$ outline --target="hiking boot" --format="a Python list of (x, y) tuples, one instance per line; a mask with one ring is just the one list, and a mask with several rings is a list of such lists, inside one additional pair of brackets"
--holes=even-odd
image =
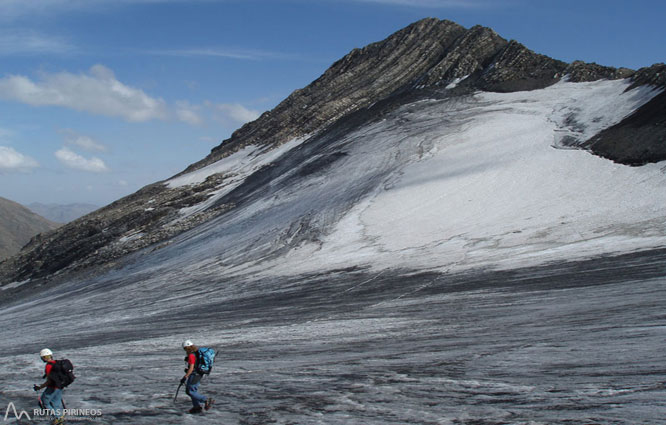
[(211, 408), (214, 402), (214, 399), (210, 398), (208, 398), (205, 403), (204, 409), (207, 411)]
[(201, 406), (196, 406), (198, 407), (194, 407), (188, 411), (188, 413), (193, 414), (195, 414), (202, 413), (203, 409)]

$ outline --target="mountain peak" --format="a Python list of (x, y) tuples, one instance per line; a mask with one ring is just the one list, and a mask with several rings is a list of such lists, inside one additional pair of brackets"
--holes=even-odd
[[(206, 157), (175, 177), (182, 176), (211, 165), (210, 169), (184, 177), (197, 176), (183, 185), (160, 182), (147, 186), (138, 192), (66, 225), (54, 232), (34, 238), (17, 257), (0, 264), (0, 281), (49, 276), (64, 269), (73, 270), (101, 264), (110, 265), (118, 258), (150, 246), (152, 250), (162, 249), (177, 235), (237, 209), (248, 197), (269, 187), (273, 180), (298, 168), (297, 164), (307, 163), (305, 174), (329, 165), (348, 154), (343, 151), (329, 152), (326, 144), (360, 126), (377, 122), (407, 104), (426, 99), (443, 99), (471, 94), (479, 91), (508, 92), (542, 89), (566, 78), (573, 82), (632, 77), (636, 85), (664, 86), (666, 73), (664, 64), (635, 72), (624, 68), (617, 69), (578, 61), (570, 64), (534, 52), (515, 40), (506, 40), (489, 27), (477, 26), (467, 29), (451, 21), (425, 18), (397, 31), (384, 40), (351, 50), (308, 86), (295, 91), (277, 106), (239, 129)], [(661, 119), (666, 102), (663, 94), (656, 97), (634, 114), (634, 121), (619, 123), (585, 145), (588, 135), (576, 139), (576, 145), (611, 159), (634, 165), (666, 158), (666, 151), (661, 142), (666, 126)], [(272, 162), (286, 152), (298, 151), (299, 160), (279, 168)], [(239, 168), (220, 166), (218, 162), (236, 153)], [(645, 130), (644, 137), (634, 143), (637, 124)], [(287, 143), (300, 139), (308, 142), (293, 148), (297, 143)], [(635, 151), (627, 154), (630, 143)]]
[(624, 78), (634, 72), (578, 62), (570, 64), (535, 53), (516, 41), (507, 41), (490, 28), (478, 25), (467, 29), (451, 21), (426, 17), (398, 31), (383, 40), (353, 50), (335, 63), (316, 80), (306, 87), (295, 91), (279, 105), (256, 120), (246, 124), (213, 150), (208, 157), (188, 167), (182, 174), (190, 172), (215, 162), (249, 145), (276, 146), (298, 137), (316, 133), (344, 116), (367, 107), (382, 99), (410, 90), (444, 87), (455, 85), (459, 93), (479, 90), (505, 92), (539, 89), (554, 84), (567, 74), (572, 81), (590, 81), (603, 78)]
[(438, 63), (454, 43), (467, 32), (465, 28), (450, 21), (443, 21), (433, 18), (426, 18), (401, 29), (384, 40), (353, 50), (335, 63), (316, 80), (306, 87), (295, 91), (274, 109), (265, 113), (258, 119), (241, 127), (230, 138), (214, 149), (207, 158), (188, 167), (184, 173), (206, 166), (248, 145), (254, 144), (267, 145), (278, 145), (296, 137), (314, 133), (350, 113), (366, 107), (412, 83)]

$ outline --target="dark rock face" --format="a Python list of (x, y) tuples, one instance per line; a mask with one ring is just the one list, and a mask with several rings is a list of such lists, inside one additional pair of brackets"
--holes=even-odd
[[(597, 155), (623, 164), (637, 166), (666, 160), (666, 91), (655, 97), (621, 122), (601, 132), (585, 142), (582, 146)], [(666, 76), (666, 71), (661, 74)]]
[(662, 88), (666, 88), (666, 64), (661, 63), (659, 64), (655, 64), (650, 67), (643, 68), (635, 72), (631, 77), (634, 82), (630, 89), (638, 86), (647, 85)]
[(426, 73), (426, 77), (423, 83), (427, 86), (439, 86), (457, 78), (462, 78), (484, 69), (489, 66), (497, 52), (507, 45), (507, 41), (502, 38), (491, 29), (477, 26), (462, 35), (440, 61)]
[[(505, 40), (491, 29), (478, 26), (468, 29), (452, 22), (429, 18), (417, 22), (399, 31), (382, 41), (354, 50), (331, 66), (323, 75), (306, 87), (295, 91), (274, 109), (265, 113), (258, 119), (243, 126), (202, 160), (190, 166), (181, 174), (199, 169), (250, 145), (274, 148), (294, 138), (326, 131), (336, 132), (335, 127), (366, 123), (371, 113), (376, 117), (420, 96), (452, 96), (468, 94), (478, 90), (505, 92), (539, 89), (552, 85), (565, 77), (577, 82), (632, 77), (635, 85), (665, 86), (666, 72), (663, 64), (635, 72), (624, 68), (618, 69), (580, 62), (569, 64), (533, 52), (518, 42)], [(201, 184), (171, 189), (161, 182), (146, 187), (138, 192), (66, 225), (56, 231), (36, 237), (16, 256), (0, 264), (0, 283), (49, 276), (65, 270), (71, 271), (95, 265), (113, 265), (114, 260), (140, 249), (152, 246), (157, 250), (174, 236), (226, 212), (243, 199), (228, 198), (228, 203), (217, 203), (186, 217), (181, 216), (180, 209), (204, 202), (228, 176), (214, 174)], [(664, 95), (660, 95), (623, 122), (586, 142), (584, 147), (597, 154), (628, 164), (638, 164), (666, 159), (664, 143)], [(247, 184), (262, 185), (261, 175), (270, 178), (270, 166), (248, 179)], [(329, 157), (314, 165), (319, 167), (336, 161), (339, 157)]]
[(565, 74), (569, 75), (569, 80), (575, 82), (583, 82), (596, 81), (602, 79), (618, 79), (627, 78), (633, 75), (634, 71), (626, 68), (618, 68), (606, 67), (593, 63), (587, 63), (580, 61), (573, 61), (564, 71)]
[(567, 64), (533, 52), (521, 44), (515, 41), (511, 41), (495, 58), (492, 66), (486, 72), (479, 76), (477, 86), (481, 89), (489, 91), (506, 92), (544, 88), (557, 82), (566, 68)]

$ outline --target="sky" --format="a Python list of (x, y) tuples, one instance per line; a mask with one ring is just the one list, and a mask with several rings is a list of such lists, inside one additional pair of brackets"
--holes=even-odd
[(575, 60), (636, 69), (666, 60), (666, 2), (659, 0), (560, 0), (556, 2), (535, 0), (0, 0), (0, 196), (21, 203), (91, 203), (101, 207), (156, 181), (167, 179), (202, 158), (236, 129), (274, 107), (293, 91), (306, 86), (351, 50), (385, 38), (413, 22), (426, 17), (452, 20), (468, 28), (477, 24), (490, 27), (507, 39), (515, 39), (537, 52), (568, 62)]

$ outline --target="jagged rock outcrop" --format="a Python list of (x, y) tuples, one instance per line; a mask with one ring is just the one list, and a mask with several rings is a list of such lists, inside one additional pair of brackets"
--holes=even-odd
[(664, 89), (666, 86), (666, 64), (662, 63), (655, 64), (650, 67), (643, 68), (635, 72), (631, 77), (631, 78), (634, 83), (629, 89), (644, 85), (648, 85)]
[(585, 82), (594, 81), (602, 79), (618, 79), (627, 78), (633, 75), (634, 71), (627, 68), (615, 68), (602, 66), (595, 63), (586, 63), (582, 61), (574, 61), (564, 69), (564, 74), (569, 76), (569, 80), (575, 82)]
[(439, 62), (427, 72), (423, 82), (423, 86), (440, 86), (456, 79), (464, 78), (489, 66), (498, 52), (506, 46), (507, 42), (491, 29), (479, 26), (475, 26), (461, 36)]
[(531, 90), (546, 87), (557, 81), (562, 76), (567, 64), (533, 52), (513, 39), (494, 59), (492, 66), (480, 75), (476, 84), (481, 89), (489, 91), (508, 92), (522, 90)]
[[(263, 114), (256, 120), (243, 126), (202, 160), (188, 167), (182, 174), (202, 168), (250, 145), (261, 146), (268, 150), (295, 138), (332, 129), (343, 120), (366, 119), (371, 112), (376, 118), (405, 101), (430, 96), (461, 96), (480, 90), (506, 92), (544, 88), (566, 78), (572, 81), (592, 81), (604, 78), (633, 78), (636, 85), (648, 84), (663, 87), (666, 73), (661, 65), (636, 72), (623, 68), (617, 69), (578, 61), (570, 64), (535, 53), (516, 41), (507, 41), (491, 29), (479, 26), (467, 29), (453, 22), (429, 18), (417, 22), (399, 31), (382, 41), (354, 50), (331, 66), (323, 75), (306, 87), (295, 91), (274, 109)], [(214, 174), (203, 183), (171, 189), (161, 181), (52, 232), (33, 239), (17, 256), (0, 264), (0, 283), (49, 276), (64, 270), (75, 270), (98, 264), (113, 264), (114, 260), (134, 251), (151, 246), (158, 248), (174, 236), (233, 208), (233, 200), (217, 202), (193, 214), (183, 215), (180, 210), (207, 200), (228, 176)], [(662, 94), (622, 123), (587, 142), (584, 147), (598, 154), (631, 164), (663, 159), (664, 98)], [(633, 138), (638, 133), (646, 142), (634, 143)]]

